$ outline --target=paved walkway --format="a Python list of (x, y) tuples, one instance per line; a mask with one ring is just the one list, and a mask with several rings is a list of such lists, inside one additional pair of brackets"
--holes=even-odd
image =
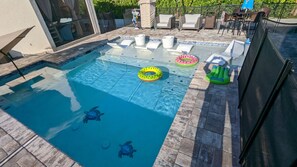
[[(204, 80), (206, 67), (205, 63), (200, 63), (198, 68), (169, 131), (163, 145), (155, 162), (154, 166), (208, 166), (212, 167), (221, 166), (238, 166), (237, 162), (239, 154), (239, 116), (237, 110), (237, 84), (236, 77), (238, 72), (236, 69), (232, 74), (232, 83), (226, 86), (219, 86), (210, 84)], [(30, 130), (1, 110), (0, 111), (0, 166), (51, 166), (54, 164), (57, 166), (80, 166)], [(120, 35), (125, 36), (132, 36), (143, 33), (154, 38), (161, 38), (165, 35), (173, 35), (180, 40), (217, 42), (229, 42), (235, 39), (244, 41), (244, 36), (234, 36), (229, 33), (223, 36), (217, 35), (217, 30), (186, 31), (170, 30), (135, 30), (132, 28), (127, 27), (111, 32), (93, 37), (85, 41), (77, 43), (74, 47), (65, 49), (55, 53), (28, 57), (16, 60), (16, 64), (24, 71), (29, 67), (38, 64), (49, 64), (58, 66), (78, 57), (90, 50), (95, 48)], [(4, 79), (17, 73), (11, 63), (0, 65), (0, 79)]]
[(239, 125), (239, 114), (237, 108), (238, 103), (237, 90), (237, 83), (238, 69), (234, 69), (231, 76), (232, 83), (228, 85), (216, 85), (210, 84), (205, 79), (205, 72), (212, 68), (201, 62), (198, 68), (185, 96), (162, 147), (156, 160), (154, 166), (195, 167), (200, 167), (204, 166), (211, 167), (224, 167), (239, 166), (238, 161), (240, 147), (239, 138), (240, 140)]

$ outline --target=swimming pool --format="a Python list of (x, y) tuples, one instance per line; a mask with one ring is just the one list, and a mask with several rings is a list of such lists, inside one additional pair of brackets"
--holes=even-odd
[[(15, 87), (13, 93), (3, 96), (10, 104), (5, 110), (69, 156), (84, 166), (152, 166), (175, 115), (184, 96), (196, 67), (184, 68), (176, 66), (173, 61), (175, 57), (164, 54), (156, 58), (156, 54), (142, 52), (134, 55), (127, 50), (123, 52), (101, 48), (86, 55), (81, 59), (69, 63), (53, 73), (42, 75), (40, 79)], [(137, 74), (140, 68), (148, 65), (154, 65), (160, 67), (164, 73), (162, 79), (151, 83), (143, 82), (138, 79)], [(102, 114), (100, 121), (90, 120), (84, 124), (85, 112), (96, 106)], [(130, 141), (134, 149), (133, 158), (127, 156), (119, 157), (120, 145)]]

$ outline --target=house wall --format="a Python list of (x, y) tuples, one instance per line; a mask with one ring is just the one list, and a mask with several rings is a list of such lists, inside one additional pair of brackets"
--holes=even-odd
[(51, 39), (48, 39), (38, 18), (33, 6), (37, 7), (35, 1), (36, 0), (0, 0), (1, 11), (0, 20), (0, 36), (9, 33), (22, 29), (30, 27), (35, 26), (27, 35), (27, 36), (18, 43), (13, 49), (15, 51), (20, 52), (23, 54), (32, 54), (41, 53), (47, 51), (52, 51), (52, 44), (50, 43)]

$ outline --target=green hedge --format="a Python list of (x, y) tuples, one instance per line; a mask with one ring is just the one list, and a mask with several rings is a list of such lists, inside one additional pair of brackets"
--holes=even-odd
[(108, 12), (112, 11), (115, 16), (115, 18), (123, 18), (123, 14), (125, 10), (125, 9), (138, 8), (139, 8), (138, 4), (136, 3), (139, 1), (135, 0), (93, 0), (93, 1), (95, 8), (96, 12), (105, 13), (103, 12)]
[[(115, 16), (115, 18), (123, 18), (123, 14), (125, 10), (125, 9), (138, 8), (139, 8), (138, 1), (139, 0), (93, 0), (96, 11), (97, 12), (107, 12), (112, 11)], [(173, 8), (185, 6), (186, 7), (190, 7), (205, 6), (217, 4), (242, 4), (244, 0), (157, 0), (157, 5), (156, 3), (157, 8)], [(259, 4), (263, 2), (270, 3), (279, 3), (279, 0), (264, 0), (266, 1), (260, 0), (255, 0), (255, 3)], [(295, 0), (280, 0), (281, 4), (282, 2), (291, 3), (296, 3)]]

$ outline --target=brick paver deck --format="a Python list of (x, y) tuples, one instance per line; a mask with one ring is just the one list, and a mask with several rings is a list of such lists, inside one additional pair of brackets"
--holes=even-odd
[[(236, 77), (239, 71), (235, 69), (232, 74), (232, 83), (225, 86), (212, 85), (204, 80), (206, 67), (204, 63), (200, 63), (197, 70), (168, 133), (162, 147), (156, 160), (153, 166), (173, 166), (178, 167), (183, 166), (208, 166), (212, 167), (221, 166), (239, 166), (237, 162), (239, 154), (239, 116), (237, 110), (237, 84)], [(0, 166), (80, 166), (77, 163), (45, 141), (23, 125), (0, 109)], [(244, 36), (234, 36), (229, 33), (225, 33), (223, 37), (217, 34), (217, 30), (186, 31), (170, 30), (135, 30), (132, 28), (126, 27), (108, 33), (96, 36), (55, 53), (26, 57), (15, 61), (18, 66), (23, 70), (33, 65), (46, 62), (52, 65), (60, 65), (79, 56), (81, 56), (86, 52), (97, 47), (118, 36), (132, 36), (143, 33), (154, 38), (161, 38), (166, 35), (173, 35), (180, 40), (197, 41), (220, 42), (229, 42), (235, 39), (244, 41)], [(17, 73), (11, 63), (0, 65), (0, 79), (6, 78)]]
[(240, 145), (239, 144), (239, 115), (237, 109), (237, 82), (236, 78), (238, 74), (238, 70), (234, 69), (231, 76), (232, 82), (228, 85), (216, 85), (210, 84), (205, 79), (205, 67), (208, 67), (202, 62), (195, 73), (195, 75), (190, 84), (187, 92), (171, 126), (163, 145), (155, 162), (154, 166), (196, 167), (204, 166), (215, 167), (224, 166), (228, 167), (233, 166), (239, 166), (238, 161)]

